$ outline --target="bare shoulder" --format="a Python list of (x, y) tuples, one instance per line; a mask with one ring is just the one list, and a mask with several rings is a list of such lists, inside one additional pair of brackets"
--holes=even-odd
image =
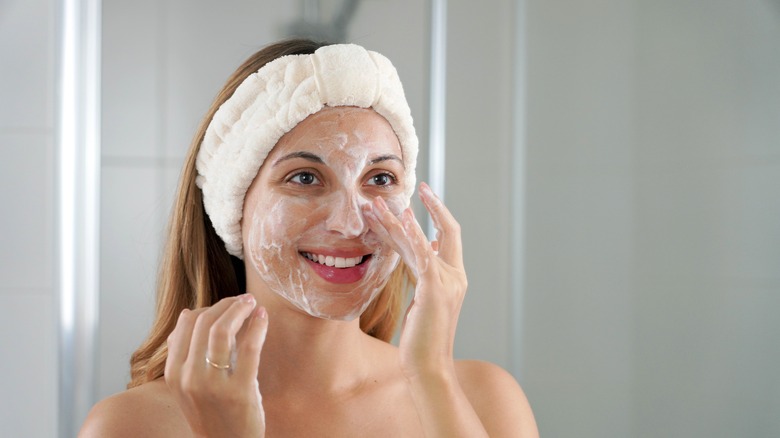
[(456, 373), (461, 387), (491, 436), (505, 436), (538, 437), (538, 429), (529, 403), (521, 387), (512, 375), (502, 368), (489, 362), (469, 360), (456, 361)]
[(176, 403), (172, 397), (163, 379), (156, 380), (111, 396), (99, 402), (92, 408), (79, 433), (79, 438), (104, 437), (136, 437), (140, 436), (149, 437), (172, 437), (189, 434), (187, 424)]

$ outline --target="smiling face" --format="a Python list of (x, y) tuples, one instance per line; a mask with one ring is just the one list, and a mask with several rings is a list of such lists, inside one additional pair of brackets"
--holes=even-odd
[(248, 286), (266, 289), (282, 297), (299, 309), (313, 316), (337, 320), (352, 320), (360, 315), (381, 290), (400, 257), (368, 227), (360, 208), (378, 196), (382, 196), (397, 217), (409, 204), (403, 185), (405, 174), (399, 142), (388, 122), (373, 110), (349, 107), (326, 108), (308, 117), (280, 139), (266, 159), (247, 193), (244, 204), (242, 230)]

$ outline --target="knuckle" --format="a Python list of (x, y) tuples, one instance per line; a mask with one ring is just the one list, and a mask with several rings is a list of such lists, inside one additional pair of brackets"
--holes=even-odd
[(180, 312), (179, 319), (179, 321), (189, 321), (193, 319), (196, 314), (196, 313), (186, 308)]
[(193, 323), (195, 330), (202, 330), (207, 327), (210, 327), (213, 322), (214, 318), (210, 313), (203, 311), (205, 312), (200, 312), (196, 315), (194, 315), (194, 321)]
[(169, 387), (179, 380), (180, 377), (175, 367), (171, 365), (171, 363), (166, 361), (166, 365), (164, 370), (165, 382)]
[(210, 341), (219, 342), (223, 342), (230, 338), (231, 334), (230, 331), (230, 327), (224, 322), (218, 322), (211, 326), (209, 333), (209, 337)]
[(466, 277), (465, 276), (461, 276), (458, 282), (459, 288), (462, 294), (466, 294), (465, 293), (468, 288), (468, 281)]
[(262, 342), (257, 339), (251, 339), (242, 346), (245, 354), (250, 357), (256, 356), (260, 354), (262, 349)]
[(192, 372), (186, 372), (181, 375), (179, 382), (179, 386), (182, 392), (188, 394), (192, 395), (201, 393), (203, 389), (203, 385), (200, 384), (200, 380), (196, 378)]

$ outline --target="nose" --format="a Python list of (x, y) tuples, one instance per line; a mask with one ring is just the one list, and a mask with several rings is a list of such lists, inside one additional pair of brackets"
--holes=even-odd
[(363, 234), (366, 230), (367, 225), (364, 220), (356, 194), (350, 193), (340, 197), (340, 200), (335, 200), (331, 208), (331, 212), (326, 220), (326, 226), (328, 230), (337, 232), (348, 238), (354, 238)]

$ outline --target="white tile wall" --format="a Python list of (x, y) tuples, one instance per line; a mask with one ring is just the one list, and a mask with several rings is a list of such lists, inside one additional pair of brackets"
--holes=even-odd
[(55, 301), (50, 289), (20, 291), (13, 294), (0, 294), (0, 344), (4, 350), (3, 359), (0, 363), (0, 393), (4, 395), (0, 400), (0, 423), (3, 435), (11, 437), (55, 437), (57, 430), (57, 348), (56, 327), (57, 315)]
[(162, 155), (168, 157), (181, 157), (185, 154), (197, 126), (216, 94), (233, 71), (250, 55), (266, 44), (279, 38), (281, 27), (297, 15), (297, 2), (277, 2), (272, 6), (266, 2), (252, 2), (233, 0), (220, 2), (171, 0), (166, 2), (164, 13), (164, 29), (159, 43), (164, 50), (164, 58), (157, 64), (165, 86), (161, 91), (163, 100)]
[(57, 436), (58, 333), (54, 273), (54, 189), (54, 146), (53, 121), (54, 97), (53, 2), (46, 0), (9, 0), (0, 5), (0, 146), (0, 233), (0, 344), (3, 352), (0, 364), (0, 433), (5, 436), (42, 437)]
[(149, 0), (131, 2), (103, 1), (102, 26), (102, 102), (101, 115), (103, 125), (102, 129), (101, 148), (103, 154), (109, 156), (134, 157), (155, 157), (158, 151), (161, 120), (162, 86), (159, 71), (159, 63), (163, 50), (159, 43), (162, 16), (159, 12), (163, 3)]
[(0, 17), (0, 51), (3, 59), (0, 65), (0, 104), (0, 129), (17, 128), (37, 129), (53, 127), (53, 116), (52, 93), (54, 83), (52, 42), (53, 2), (45, 0), (9, 0), (3, 2)]
[(160, 224), (161, 211), (168, 208), (163, 204), (158, 181), (159, 171), (156, 167), (104, 166), (102, 171), (101, 222), (101, 281), (100, 318), (98, 395), (100, 399), (124, 389), (129, 379), (129, 357), (143, 340), (150, 327), (154, 310), (154, 294), (162, 231)]
[(28, 289), (52, 291), (53, 287), (53, 269), (54, 187), (53, 182), (54, 168), (52, 135), (44, 130), (22, 132), (10, 129), (6, 133), (0, 128), (0, 156), (6, 157), (0, 163), (0, 203), (3, 207), (1, 223), (4, 231), (0, 236), (0, 249), (3, 261), (0, 265), (0, 276), (3, 280), (0, 293), (15, 294)]

